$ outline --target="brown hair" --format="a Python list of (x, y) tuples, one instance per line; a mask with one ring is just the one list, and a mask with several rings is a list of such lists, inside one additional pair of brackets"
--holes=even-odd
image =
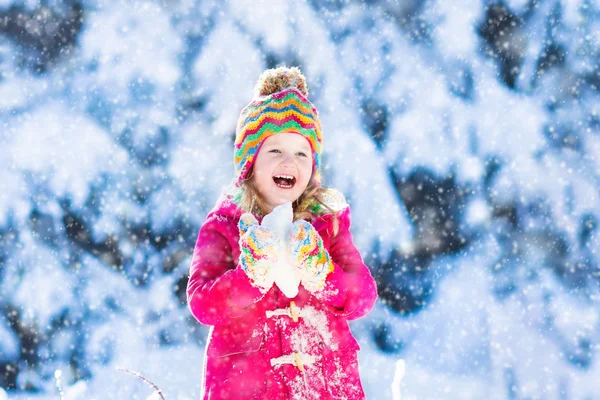
[[(294, 221), (301, 219), (310, 220), (315, 213), (319, 215), (330, 213), (333, 219), (333, 237), (336, 236), (339, 230), (339, 221), (335, 211), (325, 199), (326, 196), (337, 198), (332, 189), (316, 186), (311, 176), (311, 178), (306, 188), (296, 201), (292, 202)], [(254, 166), (252, 166), (246, 178), (239, 183), (240, 189), (238, 202), (238, 206), (246, 212), (250, 212), (254, 214), (265, 215), (271, 211), (256, 188), (253, 174)]]

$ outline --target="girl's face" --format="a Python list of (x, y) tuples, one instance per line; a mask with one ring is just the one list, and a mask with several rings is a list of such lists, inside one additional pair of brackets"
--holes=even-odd
[(265, 140), (260, 149), (254, 164), (254, 183), (257, 190), (271, 210), (276, 206), (289, 202), (295, 201), (305, 190), (312, 175), (313, 164), (311, 147), (307, 139), (299, 134), (291, 133), (280, 133), (271, 136)]

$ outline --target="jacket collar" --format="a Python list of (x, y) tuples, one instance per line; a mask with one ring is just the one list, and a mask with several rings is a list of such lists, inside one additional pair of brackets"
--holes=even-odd
[(225, 194), (221, 194), (217, 201), (215, 205), (212, 209), (207, 216), (216, 215), (233, 218), (234, 220), (238, 220), (244, 212), (237, 204), (233, 201), (232, 196)]
[[(230, 218), (237, 222), (244, 212), (232, 199), (232, 195), (222, 194), (217, 201), (215, 205), (209, 213), (207, 217), (213, 215), (217, 215)], [(326, 214), (324, 215), (313, 215), (311, 222), (316, 230), (322, 230), (332, 223), (332, 214)], [(256, 215), (255, 216), (259, 222), (262, 222), (262, 216)]]

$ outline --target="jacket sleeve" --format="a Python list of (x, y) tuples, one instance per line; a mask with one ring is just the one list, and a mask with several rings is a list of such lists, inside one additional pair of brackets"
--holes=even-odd
[(324, 289), (315, 295), (335, 314), (350, 320), (359, 318), (367, 314), (373, 307), (377, 298), (377, 289), (375, 281), (354, 244), (352, 235), (350, 231), (350, 207), (345, 207), (338, 216), (339, 222), (339, 233), (331, 239), (329, 253), (334, 265), (334, 269), (327, 278)]
[(238, 264), (238, 260), (233, 260), (231, 244), (227, 237), (236, 237), (236, 225), (215, 216), (210, 216), (201, 228), (196, 243), (190, 268), (189, 279), (187, 287), (187, 300), (190, 311), (199, 322), (206, 325), (219, 325), (231, 322), (231, 318), (240, 317), (246, 313), (250, 307), (264, 296), (258, 288), (252, 285), (250, 280)]

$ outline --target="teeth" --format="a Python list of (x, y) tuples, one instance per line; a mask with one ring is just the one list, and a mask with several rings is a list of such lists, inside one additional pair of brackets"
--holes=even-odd
[(292, 179), (294, 178), (293, 176), (289, 175), (275, 175), (276, 178)]

